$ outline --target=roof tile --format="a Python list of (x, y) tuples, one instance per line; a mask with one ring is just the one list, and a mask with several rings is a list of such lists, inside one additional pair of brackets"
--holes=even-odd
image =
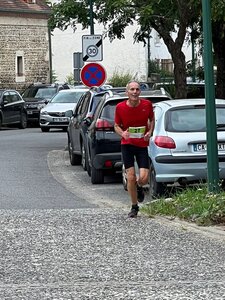
[(26, 2), (28, 1), (22, 0), (0, 0), (0, 12), (5, 11), (9, 12), (10, 11), (14, 12), (17, 11), (20, 13), (23, 11), (33, 13), (31, 12), (39, 13), (37, 12), (45, 13), (43, 12), (50, 13), (50, 8), (44, 1), (40, 0), (36, 0), (36, 3), (32, 3), (30, 4)]

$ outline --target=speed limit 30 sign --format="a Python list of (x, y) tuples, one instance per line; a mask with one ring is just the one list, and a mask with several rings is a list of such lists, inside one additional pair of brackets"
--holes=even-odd
[(83, 61), (102, 61), (103, 57), (102, 56), (102, 36), (100, 35), (83, 35), (82, 38), (82, 47)]

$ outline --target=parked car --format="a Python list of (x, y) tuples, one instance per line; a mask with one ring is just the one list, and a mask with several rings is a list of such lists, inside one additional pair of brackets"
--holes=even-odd
[[(119, 102), (124, 101), (129, 97), (124, 93), (119, 93), (105, 98), (98, 106), (95, 113), (94, 119), (89, 122), (86, 119), (86, 126), (90, 125), (87, 130), (87, 145), (83, 156), (86, 157), (86, 168), (88, 173), (91, 177), (91, 182), (94, 184), (104, 183), (104, 176), (110, 173), (121, 172), (122, 168), (122, 160), (121, 151), (120, 138), (114, 131), (114, 121), (115, 107)], [(149, 100), (153, 103), (167, 99), (171, 99), (170, 95), (162, 89), (158, 91), (142, 91), (142, 97)]]
[(22, 94), (22, 96), (26, 103), (26, 107), (28, 116), (28, 122), (31, 123), (39, 123), (40, 110), (44, 107), (57, 92), (61, 90), (68, 89), (70, 88), (70, 86), (66, 84), (50, 84), (37, 83), (30, 85)]
[[(97, 88), (92, 88), (88, 91), (82, 95), (76, 107), (72, 116), (67, 130), (68, 140), (68, 148), (70, 159), (70, 163), (73, 165), (77, 165), (82, 164), (85, 171), (87, 167), (85, 154), (86, 152), (86, 135), (87, 129), (90, 124), (95, 112), (96, 108), (101, 100), (102, 101), (105, 95), (112, 95), (112, 92), (109, 90), (102, 90)], [(86, 123), (88, 119), (88, 124)]]
[(116, 105), (121, 102), (127, 99), (127, 97), (117, 96), (119, 95), (115, 95), (104, 99), (98, 106), (95, 113), (94, 119), (89, 124), (87, 119), (87, 125), (89, 125), (87, 132), (87, 144), (85, 156), (86, 156), (87, 167), (87, 171), (91, 178), (91, 182), (94, 184), (99, 184), (104, 183), (104, 179), (105, 175), (112, 174), (117, 172), (121, 173), (122, 167), (121, 144), (120, 140), (121, 140), (120, 136), (114, 131), (114, 118)]
[[(194, 98), (204, 98), (205, 96), (205, 83), (203, 82), (187, 82), (187, 98), (193, 99)], [(175, 95), (175, 84), (172, 82), (163, 82), (159, 83), (155, 83), (152, 88), (154, 89), (158, 89), (163, 88), (174, 97)]]
[[(160, 102), (155, 104), (155, 117), (156, 121), (154, 133), (150, 140), (148, 151), (150, 162), (150, 175), (149, 192), (151, 198), (163, 195), (167, 190), (168, 184), (178, 183), (181, 185), (187, 185), (191, 183), (202, 182), (206, 181), (207, 177), (207, 160), (206, 137), (206, 122), (205, 99), (182, 99), (180, 100), (173, 100)], [(216, 100), (217, 135), (218, 143), (219, 171), (219, 175), (220, 179), (225, 179), (225, 100)]]
[(41, 109), (40, 114), (40, 122), (39, 124), (42, 132), (48, 132), (52, 128), (60, 128), (66, 131), (71, 117), (74, 109), (81, 96), (89, 89), (80, 88), (80, 89), (77, 88), (75, 89), (60, 90), (48, 103), (45, 107)]
[[(114, 123), (115, 109), (117, 104), (128, 99), (128, 98), (123, 92), (122, 96), (117, 94), (110, 97), (105, 98), (98, 106), (95, 113), (94, 119), (91, 121), (87, 131), (87, 144), (86, 151), (88, 152), (83, 155), (86, 156), (87, 164), (87, 171), (91, 178), (91, 182), (94, 184), (99, 184), (104, 183), (104, 179), (105, 175), (116, 173), (118, 172), (121, 173), (123, 164), (122, 165), (121, 142), (121, 137), (115, 133), (114, 128)], [(145, 91), (143, 97), (146, 99), (151, 100), (154, 104), (154, 102), (161, 101), (167, 99), (171, 99), (169, 95), (158, 90), (155, 94), (150, 91)], [(88, 126), (88, 118), (86, 122)]]
[(21, 96), (17, 91), (13, 90), (0, 90), (0, 128), (4, 125), (15, 125), (24, 130), (27, 126), (27, 112), (25, 106), (25, 102)]

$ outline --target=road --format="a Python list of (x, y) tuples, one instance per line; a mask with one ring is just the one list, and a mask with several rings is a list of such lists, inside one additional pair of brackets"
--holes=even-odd
[(182, 222), (170, 222), (164, 219), (151, 219), (141, 214), (137, 219), (127, 219), (128, 201), (126, 192), (122, 188), (119, 178), (107, 178), (107, 183), (95, 186), (90, 184), (90, 179), (80, 166), (70, 166), (66, 149), (66, 134), (62, 132), (41, 133), (37, 127), (24, 130), (5, 129), (1, 131), (0, 156), (1, 171), (0, 186), (0, 300), (50, 300), (89, 299), (93, 300), (136, 299), (172, 300), (203, 299), (213, 300), (225, 298), (225, 259), (224, 234), (213, 234)]

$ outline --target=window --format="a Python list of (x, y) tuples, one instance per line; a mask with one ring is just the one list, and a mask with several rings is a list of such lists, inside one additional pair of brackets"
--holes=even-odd
[(19, 50), (16, 52), (15, 63), (16, 82), (23, 82), (25, 81), (25, 77), (24, 62), (24, 52)]
[(19, 95), (15, 92), (10, 92), (11, 103), (12, 102), (16, 102), (21, 101), (21, 99)]
[(17, 56), (17, 76), (23, 76), (23, 57), (21, 56)]
[(5, 104), (7, 104), (12, 102), (12, 99), (9, 93), (10, 92), (5, 92), (3, 96), (4, 105)]
[(170, 121), (167, 126), (167, 130), (169, 131), (176, 132), (205, 132), (206, 130), (206, 122), (205, 107), (201, 108), (200, 106), (199, 108), (195, 107), (196, 108), (187, 108), (176, 110), (171, 110), (167, 113), (170, 120)]

